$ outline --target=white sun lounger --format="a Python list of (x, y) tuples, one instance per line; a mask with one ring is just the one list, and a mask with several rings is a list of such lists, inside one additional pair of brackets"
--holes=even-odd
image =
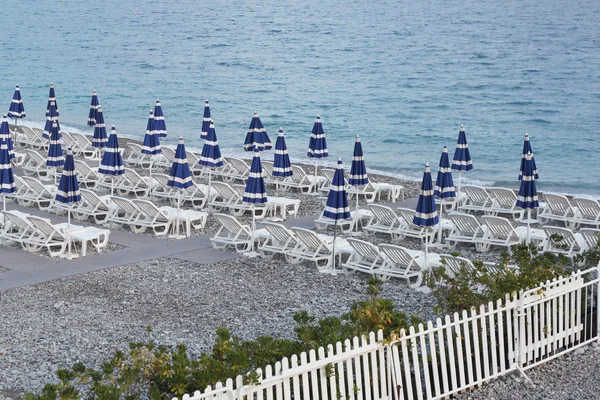
[(334, 227), (336, 226), (340, 228), (342, 232), (349, 232), (355, 229), (356, 224), (358, 221), (359, 226), (363, 226), (371, 219), (373, 215), (371, 211), (367, 209), (358, 209), (358, 217), (356, 217), (356, 211), (350, 211), (350, 218), (336, 221), (328, 217), (324, 216), (323, 211), (317, 220), (315, 220), (316, 230), (322, 230), (326, 229), (329, 227)]
[(70, 135), (75, 144), (73, 149), (74, 153), (78, 154), (82, 154), (86, 159), (94, 159), (97, 155), (98, 149), (94, 148), (90, 140), (84, 135), (77, 133), (72, 132)]
[(405, 279), (411, 288), (416, 288), (421, 285), (423, 278), (423, 273), (428, 270), (429, 264), (439, 260), (439, 256), (430, 252), (427, 263), (425, 261), (425, 253), (422, 251), (412, 250), (399, 246), (387, 244), (381, 244), (379, 248), (385, 258), (385, 263), (374, 275), (380, 279), (385, 280), (391, 278), (396, 278)]
[(484, 187), (476, 186), (466, 185), (462, 187), (462, 192), (466, 197), (461, 203), (458, 207), (458, 209), (464, 212), (471, 212), (469, 211), (482, 212), (491, 211), (493, 205), (493, 201), (486, 189)]
[(47, 149), (47, 141), (39, 134), (32, 129), (26, 126), (21, 125), (19, 128), (20, 132), (16, 136), (16, 143), (24, 147), (30, 147), (35, 150)]
[[(110, 196), (98, 196), (95, 192), (81, 188), (82, 201), (77, 203), (77, 206), (71, 210), (75, 219), (83, 221), (87, 220), (91, 216), (95, 223), (101, 225), (110, 222), (109, 218), (114, 211), (115, 206), (110, 199)], [(56, 202), (57, 205), (62, 203)]]
[(544, 226), (543, 229), (547, 238), (545, 242), (544, 251), (550, 252), (558, 254), (563, 254), (572, 259), (575, 255), (579, 254), (588, 248), (586, 241), (580, 233), (573, 233), (570, 229), (553, 226)]
[(486, 235), (486, 228), (481, 225), (473, 215), (454, 212), (447, 215), (453, 226), (453, 228), (446, 239), (446, 241), (453, 249), (459, 243), (466, 243), (475, 245), (477, 251), (481, 251), (482, 247), (482, 242)]
[(398, 230), (398, 239), (402, 239), (405, 237), (410, 237), (422, 240), (424, 241), (427, 236), (430, 243), (432, 242), (438, 232), (437, 225), (433, 226), (428, 229), (424, 227), (417, 226), (413, 224), (413, 220), (415, 212), (414, 210), (400, 207), (397, 208), (399, 215), (402, 220), (402, 226)]
[(265, 241), (259, 246), (258, 251), (262, 257), (271, 257), (275, 254), (282, 254), (287, 256), (296, 245), (297, 244), (297, 240), (293, 232), (281, 224), (269, 222), (262, 222), (262, 224), (268, 233)]
[(146, 169), (150, 167), (152, 161), (150, 155), (142, 153), (142, 146), (131, 142), (126, 144), (130, 151), (129, 151), (128, 157), (123, 161), (128, 165), (136, 166), (141, 168)]
[(93, 188), (101, 179), (97, 171), (99, 168), (93, 168), (83, 161), (79, 160), (75, 160), (75, 168), (77, 173), (78, 183), (82, 186), (86, 188)]
[(110, 202), (116, 206), (110, 210), (113, 210), (108, 218), (108, 223), (114, 224), (118, 224), (130, 227), (134, 233), (135, 226), (134, 224), (137, 219), (141, 213), (138, 207), (130, 200), (126, 198), (115, 196), (109, 196)]
[(521, 220), (525, 212), (521, 209), (516, 207), (517, 196), (513, 190), (504, 188), (488, 188), (487, 190), (493, 201), (491, 207), (485, 212), (491, 215), (505, 214), (509, 214), (516, 220)]
[(234, 248), (239, 253), (250, 251), (253, 247), (253, 242), (259, 242), (267, 236), (267, 231), (264, 229), (260, 229), (253, 232), (251, 228), (247, 225), (242, 225), (234, 216), (218, 213), (212, 215), (221, 226), (210, 240), (213, 248), (220, 250), (230, 247)]
[(236, 158), (228, 157), (223, 159), (225, 166), (222, 168), (213, 171), (213, 175), (220, 176), (225, 182), (232, 183), (235, 181), (240, 181), (244, 183), (249, 174), (250, 167), (246, 161)]
[(193, 182), (193, 185), (185, 189), (179, 189), (168, 186), (169, 175), (162, 174), (153, 174), (152, 177), (154, 180), (155, 184), (150, 193), (150, 196), (169, 201), (174, 206), (176, 206), (179, 198), (181, 202), (182, 207), (187, 203), (191, 204), (194, 209), (203, 209), (207, 200), (207, 192), (208, 190), (206, 185), (199, 185)]
[(579, 234), (582, 236), (585, 241), (586, 245), (586, 249), (593, 249), (598, 248), (598, 241), (600, 237), (600, 229), (583, 228), (579, 230)]
[[(158, 207), (148, 200), (134, 199), (133, 202), (141, 212), (134, 224), (135, 224), (137, 233), (141, 233), (142, 227), (144, 232), (148, 228), (152, 229), (155, 235), (159, 236), (167, 234), (171, 226), (176, 226), (178, 217), (178, 209), (168, 206)], [(191, 230), (202, 230), (205, 226), (208, 214), (204, 212), (192, 210), (179, 210), (179, 224), (183, 226), (187, 237), (191, 236)]]
[(544, 193), (543, 197), (545, 201), (546, 206), (538, 216), (541, 222), (551, 221), (549, 220), (561, 221), (568, 225), (570, 220), (574, 219), (577, 213), (577, 210), (573, 208), (567, 197), (563, 195)]
[(57, 187), (53, 185), (46, 185), (39, 181), (39, 180), (32, 177), (23, 176), (21, 177), (22, 181), (26, 183), (28, 189), (19, 199), (20, 204), (29, 207), (34, 205), (38, 207), (42, 210), (47, 210), (53, 207), (55, 194), (56, 194)]
[(40, 155), (36, 150), (28, 149), (24, 149), (25, 159), (22, 164), (21, 167), (25, 175), (31, 176), (34, 175), (40, 178), (46, 178), (49, 174), (49, 170), (46, 166), (46, 162), (45, 158)]
[(372, 233), (382, 233), (389, 234), (393, 238), (398, 234), (398, 230), (402, 227), (403, 221), (390, 207), (372, 204), (366, 207), (372, 212), (373, 216), (365, 225), (363, 229), (365, 232)]
[(128, 168), (124, 168), (124, 174), (115, 182), (114, 186), (115, 192), (121, 196), (132, 195), (139, 197), (147, 197), (154, 184), (150, 177), (141, 177), (135, 170)]
[(3, 242), (3, 244), (10, 243), (15, 243), (20, 245), (25, 249), (24, 243), (33, 235), (34, 231), (33, 227), (30, 222), (25, 218), (29, 215), (15, 210), (11, 210), (7, 211), (0, 211), (4, 221), (0, 230), (0, 238)]
[(371, 243), (356, 239), (348, 238), (347, 240), (353, 250), (350, 256), (346, 262), (342, 264), (342, 268), (347, 271), (360, 271), (369, 274), (373, 274), (383, 267), (386, 261), (385, 257), (380, 252), (379, 248)]
[(321, 187), (327, 183), (327, 179), (322, 176), (307, 175), (302, 168), (293, 164), (292, 166), (293, 175), (284, 179), (279, 185), (283, 190), (296, 189), (303, 193), (315, 193), (319, 191)]
[[(525, 226), (513, 227), (509, 220), (503, 217), (489, 216), (481, 216), (482, 225), (486, 226), (486, 235), (481, 241), (481, 251), (487, 251), (490, 246), (501, 246), (506, 247), (509, 253), (511, 252), (510, 247), (521, 243), (526, 240), (527, 232), (527, 227)], [(532, 242), (542, 242), (546, 237), (543, 230), (531, 228), (530, 231), (530, 238)]]
[(581, 225), (588, 225), (595, 226), (597, 229), (600, 228), (600, 203), (596, 200), (592, 199), (578, 198), (573, 198), (573, 203), (577, 210), (574, 217), (571, 218), (567, 221), (571, 223), (575, 229)]
[(333, 237), (316, 234), (314, 231), (300, 228), (291, 228), (296, 236), (298, 241), (296, 245), (287, 256), (290, 263), (295, 264), (299, 263), (303, 261), (308, 261), (315, 264), (319, 272), (331, 272), (333, 265), (333, 258), (339, 256), (344, 248), (349, 246), (348, 242), (344, 239), (338, 237), (335, 241), (335, 251), (334, 248), (334, 241)]

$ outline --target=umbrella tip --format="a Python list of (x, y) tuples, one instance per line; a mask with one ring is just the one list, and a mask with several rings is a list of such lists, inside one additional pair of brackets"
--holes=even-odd
[(428, 168), (429, 168), (429, 162), (426, 162), (425, 167)]
[(205, 101), (206, 102), (208, 103), (209, 101), (207, 97)]
[(463, 130), (464, 130), (464, 124), (461, 124), (460, 129)]
[(338, 163), (341, 163), (342, 161), (342, 157), (339, 157), (338, 159)]

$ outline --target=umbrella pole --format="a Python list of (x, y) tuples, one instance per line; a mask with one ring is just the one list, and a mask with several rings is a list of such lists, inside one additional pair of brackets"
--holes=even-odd
[(442, 217), (443, 211), (444, 201), (443, 198), (440, 202), (440, 211), (439, 215), (438, 232), (438, 243), (441, 244), (442, 242)]
[(528, 208), (527, 231), (527, 238), (526, 242), (528, 246), (530, 243), (530, 230), (531, 214), (531, 210), (532, 209)]
[(71, 209), (71, 205), (69, 202), (68, 211), (68, 217), (67, 232), (68, 250), (67, 259), (72, 259), (71, 243), (70, 228), (70, 221)]
[(208, 209), (210, 201), (211, 201), (211, 174), (212, 168), (209, 168), (208, 185), (208, 191), (207, 206), (206, 204), (207, 208)]
[(254, 253), (254, 249), (255, 231), (255, 205), (253, 202), (252, 209), (252, 223), (251, 250), (252, 255)]
[(332, 269), (331, 274), (333, 275), (337, 275), (335, 267), (335, 246), (337, 234), (337, 219), (335, 219), (334, 226), (334, 237), (332, 245)]
[(115, 195), (114, 194), (114, 179), (115, 179), (113, 175), (111, 178), (111, 196)]
[(457, 206), (457, 208), (459, 204), (460, 206), (461, 198), (460, 200), (461, 188), (461, 179), (462, 171), (459, 171), (458, 189), (458, 193), (457, 200), (458, 201)]
[[(176, 232), (176, 236), (179, 237), (179, 233), (180, 215), (180, 204), (181, 190), (183, 189), (179, 189), (178, 192), (178, 204), (177, 211)], [(187, 231), (186, 234), (187, 236)]]
[(426, 267), (428, 271), (431, 272), (429, 269), (428, 258), (428, 230), (429, 230), (427, 226), (425, 229), (426, 236), (425, 234), (425, 269)]
[(3, 198), (3, 211), (6, 211), (6, 200), (4, 192), (2, 196)]
[(317, 175), (318, 159), (315, 159), (315, 187), (315, 193), (318, 194), (317, 179)]

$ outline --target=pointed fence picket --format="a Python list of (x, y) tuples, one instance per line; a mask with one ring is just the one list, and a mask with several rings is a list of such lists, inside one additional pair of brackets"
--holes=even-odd
[(182, 400), (382, 400), (442, 399), (474, 387), (512, 371), (522, 372), (594, 341), (599, 342), (598, 329), (600, 324), (599, 296), (600, 262), (597, 267), (574, 273), (569, 277), (548, 281), (536, 288), (521, 292), (497, 301), (437, 319), (399, 332), (398, 336), (385, 343), (382, 331), (364, 336), (281, 360), (274, 365), (257, 370), (260, 381), (256, 384), (245, 384), (242, 376), (206, 388), (203, 392), (197, 391), (192, 395), (183, 395)]

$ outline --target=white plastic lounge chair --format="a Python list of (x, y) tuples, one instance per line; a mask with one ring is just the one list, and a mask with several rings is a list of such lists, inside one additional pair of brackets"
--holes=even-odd
[(486, 213), (490, 214), (495, 216), (499, 214), (509, 214), (516, 220), (521, 220), (525, 212), (521, 209), (516, 207), (517, 196), (513, 190), (504, 188), (488, 188), (487, 190), (493, 201), (492, 205)]
[(296, 189), (303, 193), (315, 193), (319, 191), (322, 186), (326, 184), (327, 180), (325, 177), (321, 176), (307, 175), (301, 167), (292, 164), (293, 175), (284, 179), (280, 184), (280, 186), (283, 190)]
[(454, 227), (446, 239), (446, 241), (451, 247), (455, 248), (458, 242), (467, 243), (475, 245), (477, 251), (482, 251), (482, 242), (486, 235), (486, 228), (480, 225), (478, 221), (473, 215), (453, 212), (453, 213), (448, 214), (448, 219), (450, 220)]
[[(563, 254), (572, 259), (576, 255), (587, 249), (587, 243), (583, 236), (579, 233), (574, 233), (566, 228), (551, 226), (544, 226), (543, 229), (547, 238), (545, 242), (544, 251), (546, 251), (558, 254)], [(554, 240), (551, 236), (555, 236)]]
[[(152, 229), (155, 235), (159, 236), (167, 234), (171, 226), (176, 226), (178, 217), (178, 209), (168, 206), (158, 207), (148, 200), (134, 199), (133, 203), (137, 206), (141, 213), (135, 222), (137, 233), (143, 228), (144, 232), (146, 228)], [(185, 210), (181, 209), (179, 213), (179, 224), (183, 226), (187, 237), (191, 236), (191, 230), (201, 230), (204, 228), (208, 214), (204, 212), (192, 210)]]
[(187, 157), (190, 170), (191, 174), (195, 177), (202, 177), (204, 174), (206, 170), (200, 165), (199, 164), (199, 160), (198, 155), (190, 151), (187, 152)]
[(20, 178), (26, 183), (28, 190), (19, 199), (21, 204), (28, 207), (35, 205), (39, 207), (42, 210), (49, 210), (53, 205), (57, 188), (53, 185), (45, 185), (36, 178), (24, 176)]
[(122, 197), (114, 196), (110, 196), (109, 198), (112, 204), (116, 206), (112, 209), (112, 212), (108, 218), (109, 223), (118, 224), (130, 227), (133, 232), (135, 228), (134, 222), (140, 217), (141, 212), (137, 206), (130, 200)]
[(142, 153), (142, 146), (131, 142), (126, 144), (130, 151), (129, 151), (128, 157), (123, 161), (128, 165), (136, 166), (145, 169), (149, 168), (151, 164), (151, 159), (150, 155)]
[(2, 229), (0, 231), (0, 237), (5, 245), (7, 243), (15, 243), (21, 245), (25, 250), (25, 245), (29, 239), (30, 239), (34, 232), (32, 224), (25, 218), (29, 215), (15, 210), (10, 210), (8, 211), (1, 211), (3, 219)]
[(272, 175), (273, 171), (273, 167), (274, 163), (270, 161), (262, 161), (261, 165), (262, 165), (264, 179), (266, 184), (270, 184), (274, 185), (277, 183), (277, 179)]
[(130, 194), (139, 197), (147, 197), (151, 189), (154, 185), (150, 177), (141, 177), (135, 170), (128, 168), (124, 168), (124, 173), (114, 186), (115, 192), (121, 196), (130, 195)]
[(160, 157), (155, 158), (155, 159), (153, 167), (155, 166), (160, 168), (169, 169), (170, 171), (171, 166), (172, 166), (175, 155), (175, 150), (171, 148), (167, 147), (161, 147), (162, 152), (162, 156)]
[(71, 137), (75, 144), (73, 149), (77, 154), (81, 154), (87, 159), (94, 159), (97, 154), (97, 149), (93, 147), (90, 140), (84, 135), (77, 133), (72, 132)]
[(231, 183), (235, 181), (239, 181), (244, 182), (248, 176), (250, 169), (250, 167), (246, 161), (236, 158), (229, 157), (223, 160), (226, 164), (226, 168), (223, 168), (218, 171), (217, 170), (215, 175), (220, 175), (225, 182)]
[(86, 163), (80, 160), (75, 160), (75, 168), (77, 173), (78, 183), (82, 186), (86, 188), (93, 188), (101, 179), (97, 171), (97, 168), (92, 168)]
[[(335, 173), (334, 169), (321, 168), (319, 172), (326, 180), (318, 189), (321, 193), (327, 196), (331, 184), (332, 184)], [(355, 194), (355, 190), (353, 187), (346, 183), (345, 188), (348, 193), (349, 200)], [(343, 181), (346, 182), (346, 179)]]
[(576, 211), (572, 206), (567, 197), (563, 195), (544, 193), (543, 197), (546, 203), (546, 206), (538, 216), (541, 222), (545, 222), (551, 220), (561, 221), (568, 225), (569, 221), (573, 219), (576, 215)]
[(466, 212), (473, 211), (477, 211), (481, 212), (490, 211), (494, 202), (485, 188), (478, 186), (474, 186), (466, 185), (462, 187), (462, 192), (466, 197), (458, 207), (459, 210)]
[(213, 237), (210, 240), (213, 248), (221, 250), (232, 246), (237, 252), (241, 253), (249, 251), (253, 248), (253, 242), (258, 242), (267, 235), (267, 231), (264, 229), (260, 229), (253, 232), (248, 225), (243, 225), (232, 216), (220, 213), (216, 213), (212, 215), (220, 225), (220, 227)]
[(428, 264), (433, 262), (439, 260), (439, 255), (431, 253), (428, 256), (428, 263), (425, 262), (425, 253), (422, 251), (408, 249), (400, 246), (386, 244), (382, 244), (378, 247), (385, 257), (385, 263), (374, 275), (380, 279), (385, 280), (391, 278), (397, 278), (406, 279), (411, 288), (416, 288), (421, 285), (423, 278), (423, 272), (428, 270)]
[(259, 246), (258, 251), (262, 257), (269, 258), (276, 254), (280, 254), (287, 255), (296, 246), (297, 241), (293, 232), (280, 224), (269, 222), (263, 222), (262, 224), (268, 233), (266, 240)]
[(353, 250), (350, 256), (346, 262), (342, 264), (342, 268), (347, 271), (353, 270), (354, 271), (358, 271), (370, 274), (374, 274), (381, 268), (382, 268), (386, 261), (384, 257), (380, 252), (379, 248), (371, 243), (356, 239), (348, 238), (347, 240)]
[(586, 249), (594, 249), (598, 247), (598, 241), (600, 237), (600, 230), (598, 229), (584, 228), (579, 230), (579, 232), (585, 241), (586, 245)]
[(576, 208), (576, 215), (567, 222), (573, 223), (572, 224), (575, 229), (581, 225), (588, 225), (595, 226), (597, 229), (600, 228), (600, 205), (598, 201), (593, 199), (577, 198), (573, 198), (573, 203)]
[[(109, 196), (98, 196), (95, 192), (81, 188), (82, 201), (78, 203), (77, 207), (72, 209), (72, 213), (75, 219), (83, 221), (89, 219), (87, 218), (92, 217), (95, 223), (101, 225), (111, 221), (108, 220), (110, 216), (114, 211), (115, 206), (111, 201)], [(57, 205), (62, 203), (56, 202)]]
[(336, 238), (335, 245), (335, 255), (334, 252), (334, 246), (333, 237), (316, 234), (314, 231), (300, 228), (291, 228), (297, 238), (298, 242), (288, 255), (288, 261), (293, 264), (297, 264), (303, 261), (308, 261), (315, 264), (319, 272), (330, 272), (333, 266), (333, 256), (337, 257), (342, 252), (342, 248), (350, 246), (345, 239), (340, 238)]
[(71, 148), (73, 152), (74, 156), (78, 156), (81, 152), (73, 150), (78, 148), (77, 147), (77, 141), (72, 137), (71, 133), (62, 131), (61, 133), (62, 135), (62, 139), (63, 143), (62, 145), (63, 149), (67, 148)]
[[(456, 257), (452, 255), (446, 254), (440, 254), (440, 264), (444, 266), (447, 274), (451, 277), (455, 277), (463, 267), (469, 270), (473, 271), (475, 267), (472, 261), (466, 258), (462, 257)], [(484, 266), (492, 273), (499, 273), (503, 271), (494, 263), (488, 262), (484, 262)]]
[(29, 186), (27, 184), (20, 176), (14, 175), (16, 190), (17, 191), (6, 196), (10, 197), (15, 201), (20, 204), (22, 204), (21, 197), (29, 190)]
[(413, 224), (413, 220), (415, 212), (414, 210), (400, 207), (397, 208), (399, 216), (402, 220), (402, 226), (398, 230), (398, 239), (402, 239), (405, 237), (410, 237), (422, 240), (424, 241), (427, 236), (430, 243), (432, 242), (438, 232), (437, 224), (434, 226), (427, 229), (424, 227), (420, 227)]
[(363, 229), (365, 231), (369, 233), (381, 233), (390, 234), (393, 239), (397, 232), (402, 226), (403, 222), (390, 207), (372, 204), (366, 207), (372, 212), (373, 216), (366, 224)]
[(20, 133), (17, 134), (16, 139), (17, 143), (24, 147), (29, 147), (35, 150), (41, 150), (47, 147), (47, 141), (40, 135), (32, 129), (26, 126), (19, 126)]
[(318, 219), (315, 220), (317, 230), (323, 230), (329, 227), (334, 227), (336, 226), (340, 228), (342, 232), (349, 232), (355, 230), (355, 226), (357, 222), (362, 226), (366, 225), (373, 215), (371, 211), (367, 209), (358, 209), (358, 217), (355, 216), (356, 211), (351, 211), (349, 219), (340, 220), (336, 221), (328, 217), (324, 216), (322, 212)]
[(193, 185), (185, 189), (178, 189), (168, 186), (169, 176), (164, 174), (153, 174), (152, 177), (154, 180), (155, 184), (150, 193), (151, 196), (161, 199), (167, 200), (174, 206), (176, 206), (179, 198), (181, 202), (182, 207), (187, 203), (191, 204), (193, 208), (198, 209), (204, 208), (207, 198), (207, 185), (199, 185), (193, 182)]
[(49, 174), (49, 170), (46, 166), (46, 162), (45, 158), (40, 155), (36, 150), (28, 149), (24, 149), (25, 159), (21, 166), (22, 171), (23, 170), (24, 174), (30, 176), (34, 175), (40, 178), (46, 178)]
[[(486, 235), (481, 241), (481, 251), (487, 251), (491, 245), (507, 247), (508, 252), (511, 253), (510, 247), (521, 243), (526, 240), (527, 232), (527, 227), (525, 226), (513, 227), (509, 220), (503, 217), (489, 216), (484, 216), (481, 217), (482, 225), (486, 226)], [(537, 229), (530, 229), (530, 240), (533, 242), (543, 241), (546, 237), (543, 230)]]

